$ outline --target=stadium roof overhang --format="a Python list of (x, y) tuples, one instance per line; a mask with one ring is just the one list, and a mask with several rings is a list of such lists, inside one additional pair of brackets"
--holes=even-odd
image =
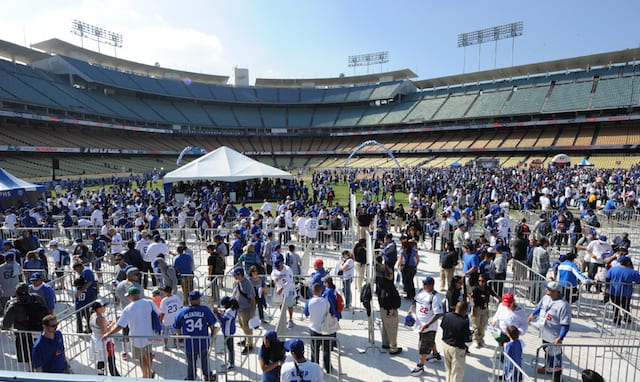
[(303, 87), (342, 87), (354, 85), (364, 85), (411, 79), (418, 77), (415, 73), (409, 69), (402, 69), (402, 70), (355, 76), (349, 76), (330, 78), (287, 79), (278, 79), (256, 78), (255, 86), (272, 87), (292, 87), (296, 88)]
[(560, 72), (580, 69), (587, 70), (591, 68), (617, 64), (623, 64), (640, 61), (640, 48), (635, 48), (583, 56), (504, 68), (441, 77), (417, 81), (413, 81), (417, 87), (423, 89), (443, 87), (457, 85), (491, 81), (521, 77), (537, 74), (555, 73)]
[(32, 45), (32, 47), (49, 53), (67, 56), (103, 66), (113, 68), (122, 71), (135, 73), (158, 78), (175, 79), (182, 79), (187, 77), (196, 82), (214, 84), (227, 84), (229, 77), (227, 76), (214, 75), (176, 70), (143, 64), (106, 55), (76, 46), (58, 39), (50, 39)]
[(15, 62), (19, 62), (27, 64), (31, 64), (31, 62), (41, 60), (45, 58), (49, 57), (49, 55), (45, 53), (41, 52), (25, 47), (6, 41), (0, 40), (0, 57), (3, 57)]

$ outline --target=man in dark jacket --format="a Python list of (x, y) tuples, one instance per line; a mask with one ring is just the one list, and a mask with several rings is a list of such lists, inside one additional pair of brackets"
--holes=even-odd
[[(527, 252), (529, 245), (524, 233), (520, 230), (516, 230), (517, 236), (511, 241), (511, 250), (514, 260), (517, 260), (522, 263), (526, 263), (527, 256)], [(524, 268), (516, 266), (514, 261), (512, 264), (512, 268), (515, 280), (520, 280), (525, 279)]]
[(397, 347), (397, 336), (399, 320), (398, 317), (398, 309), (401, 305), (401, 298), (394, 284), (393, 278), (394, 272), (389, 268), (385, 268), (384, 272), (384, 276), (381, 282), (380, 287), (377, 291), (379, 304), (381, 309), (380, 315), (382, 322), (382, 347), (389, 350), (389, 355), (396, 355), (402, 353), (402, 348)]
[[(42, 328), (42, 319), (47, 313), (47, 305), (42, 297), (34, 293), (29, 293), (29, 288), (27, 284), (22, 283), (17, 286), (15, 296), (8, 302), (5, 311), (5, 315), (2, 324), (2, 329), (4, 330), (12, 328), (16, 330), (25, 331), (40, 331)], [(30, 333), (20, 333), (15, 336), (15, 342), (18, 362), (30, 362), (31, 355), (31, 351), (33, 347), (34, 339)]]

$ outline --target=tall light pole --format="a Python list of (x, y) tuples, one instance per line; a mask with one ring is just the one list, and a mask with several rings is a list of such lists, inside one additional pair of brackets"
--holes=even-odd
[(122, 47), (123, 39), (122, 35), (75, 19), (72, 22), (72, 27), (71, 32), (81, 37), (81, 47), (83, 47), (83, 41), (85, 37), (98, 43), (98, 52), (100, 52), (100, 44), (103, 43), (114, 47), (114, 56), (118, 56), (116, 49)]
[(481, 55), (481, 47), (484, 42), (495, 41), (494, 52), (494, 69), (497, 65), (497, 50), (498, 40), (509, 38), (512, 38), (512, 47), (511, 64), (513, 67), (514, 59), (515, 37), (521, 36), (523, 33), (523, 21), (507, 24), (465, 33), (459, 34), (457, 39), (458, 47), (464, 47), (463, 68), (463, 73), (465, 72), (466, 60), (466, 47), (472, 45), (478, 45), (478, 71), (480, 71)]

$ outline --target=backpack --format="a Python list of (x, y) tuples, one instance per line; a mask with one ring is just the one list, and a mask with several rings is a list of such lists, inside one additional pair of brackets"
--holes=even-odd
[(542, 221), (538, 228), (538, 234), (545, 237), (552, 232), (552, 225), (550, 221), (549, 220), (545, 220), (543, 221)]
[(344, 300), (342, 296), (339, 292), (336, 292), (336, 310), (339, 314), (340, 313), (344, 310), (345, 305)]
[(214, 266), (213, 273), (216, 274), (224, 274), (224, 273), (226, 266), (224, 258), (221, 256), (216, 254), (214, 260)]
[(59, 249), (59, 255), (61, 266), (65, 266), (70, 265), (70, 256), (69, 252), (65, 250)]
[(281, 228), (285, 228), (286, 226), (286, 220), (285, 218), (281, 216), (279, 219), (278, 223), (278, 227)]
[(365, 264), (366, 262), (366, 249), (363, 247), (359, 247), (354, 253), (355, 261), (361, 264)]
[(152, 328), (155, 334), (161, 334), (162, 330), (162, 324), (158, 315), (155, 311), (152, 306), (151, 316), (151, 320)]
[(371, 285), (370, 283), (367, 283), (362, 287), (360, 295), (360, 299), (362, 303), (368, 303), (370, 302), (372, 298), (372, 294)]

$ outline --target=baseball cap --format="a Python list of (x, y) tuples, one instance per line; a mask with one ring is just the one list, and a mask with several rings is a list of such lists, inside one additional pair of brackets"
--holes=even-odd
[(605, 241), (607, 241), (607, 237), (604, 235), (600, 235), (599, 238), (599, 240), (607, 242)]
[(631, 261), (630, 257), (626, 256), (621, 256), (617, 258), (617, 260), (619, 264), (627, 264), (631, 262)]
[(222, 236), (218, 234), (214, 236), (214, 240), (222, 240)]
[(315, 260), (314, 263), (315, 266), (320, 266), (322, 267), (324, 265), (323, 260), (318, 258), (318, 259)]
[(139, 295), (140, 293), (140, 289), (136, 287), (130, 287), (125, 295), (126, 296), (135, 295)]
[(5, 246), (14, 247), (13, 242), (9, 240), (5, 241), (4, 240), (3, 246)]
[(277, 332), (273, 330), (270, 330), (265, 333), (264, 337), (270, 341), (271, 342), (277, 342), (278, 340)]
[(560, 291), (561, 288), (559, 283), (556, 281), (552, 281), (546, 284), (546, 289), (548, 289), (554, 291)]
[(96, 309), (96, 308), (108, 305), (108, 304), (109, 303), (102, 299), (97, 299), (96, 301), (92, 303), (91, 307), (94, 309)]
[(95, 232), (91, 232), (89, 235), (89, 237), (97, 237), (97, 233)]
[(435, 283), (434, 277), (428, 276), (424, 278), (423, 283), (424, 284), (430, 285), (434, 285)]
[(78, 238), (75, 238), (74, 242), (76, 243), (80, 243), (82, 242), (82, 238), (80, 237), (76, 237)]
[(15, 251), (11, 250), (9, 251), (7, 251), (4, 256), (6, 262), (7, 261), (11, 261), (15, 260)]
[(29, 294), (29, 289), (28, 285), (24, 283), (21, 283), (16, 286), (15, 292), (17, 296), (25, 296)]
[(234, 276), (239, 275), (244, 275), (244, 269), (241, 267), (235, 267), (232, 272), (232, 273)]
[(36, 281), (42, 279), (43, 279), (43, 275), (39, 272), (35, 272), (31, 274), (29, 278), (30, 281)]
[(515, 301), (515, 298), (513, 294), (509, 292), (507, 293), (505, 293), (502, 298), (502, 303), (504, 306), (508, 306), (512, 305)]
[(592, 235), (594, 236), (596, 235), (596, 231), (594, 229), (590, 229), (588, 232), (588, 235)]
[(223, 306), (227, 306), (225, 305), (229, 304), (232, 299), (230, 296), (223, 296), (220, 301), (220, 304)]
[(416, 322), (415, 318), (412, 317), (414, 316), (408, 315), (405, 317), (405, 321), (404, 325), (408, 327), (410, 327), (414, 326)]
[(127, 276), (134, 275), (138, 275), (140, 272), (138, 268), (136, 267), (132, 267), (128, 269), (126, 273)]
[(304, 344), (302, 340), (298, 339), (291, 339), (293, 340), (289, 340), (284, 343), (284, 347), (286, 350), (291, 352), (297, 355), (303, 355), (304, 353)]
[(158, 240), (162, 237), (158, 234), (155, 234), (153, 237), (154, 240)]
[(58, 244), (59, 243), (55, 240), (51, 240), (48, 244), (48, 246), (57, 246)]
[(190, 301), (195, 300), (201, 299), (202, 295), (198, 290), (194, 290), (189, 293), (189, 299)]

